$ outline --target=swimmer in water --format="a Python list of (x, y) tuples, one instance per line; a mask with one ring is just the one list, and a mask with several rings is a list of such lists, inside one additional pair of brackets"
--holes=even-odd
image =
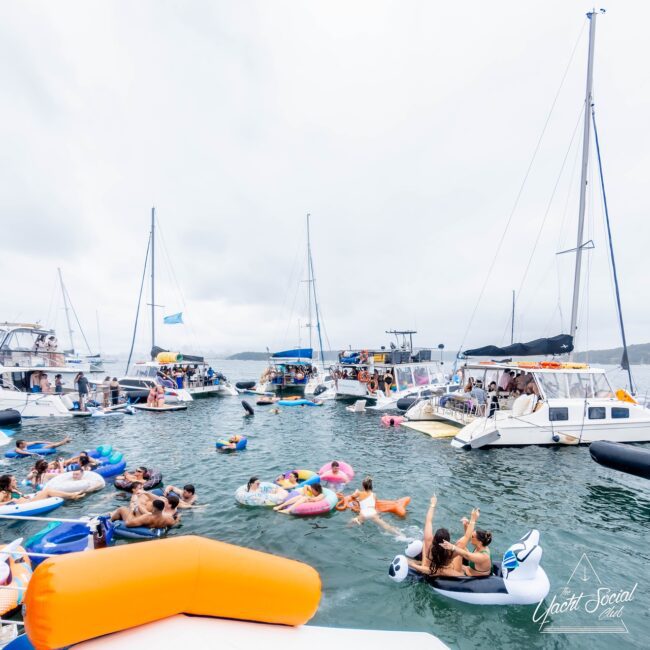
[(400, 531), (383, 521), (376, 509), (376, 498), (373, 489), (373, 483), (371, 477), (365, 477), (362, 482), (362, 490), (356, 490), (352, 495), (359, 503), (360, 510), (358, 516), (352, 519), (348, 525), (356, 524), (361, 525), (367, 520), (372, 521), (391, 534), (399, 535)]

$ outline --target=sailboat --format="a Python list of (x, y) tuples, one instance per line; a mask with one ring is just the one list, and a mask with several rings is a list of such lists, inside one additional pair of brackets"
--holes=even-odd
[[(309, 348), (302, 347), (270, 353), (267, 367), (263, 373), (258, 384), (258, 392), (267, 393), (296, 394), (310, 396), (316, 396), (320, 399), (333, 399), (335, 395), (334, 382), (327, 372), (325, 366), (325, 355), (323, 347), (323, 336), (320, 317), (320, 309), (317, 296), (310, 236), (310, 213), (306, 214), (307, 237), (307, 264), (308, 278), (306, 282), (308, 293), (308, 321), (306, 326), (309, 333)], [(314, 327), (316, 331), (319, 347), (318, 356), (314, 361), (313, 334)]]
[(141, 399), (143, 391), (149, 390), (152, 386), (161, 385), (165, 387), (165, 401), (169, 403), (188, 402), (199, 396), (230, 395), (237, 395), (237, 391), (222, 373), (213, 370), (210, 364), (201, 356), (185, 354), (181, 352), (171, 352), (156, 345), (156, 331), (155, 274), (155, 208), (152, 208), (150, 233), (145, 262), (145, 270), (150, 259), (151, 305), (151, 345), (150, 360), (136, 362), (131, 367), (131, 361), (138, 323), (138, 317), (144, 283), (144, 275), (140, 290), (131, 348), (127, 364), (127, 374), (118, 380), (128, 396)]
[[(576, 248), (566, 252), (575, 252), (575, 266), (571, 323), (569, 334), (502, 347), (488, 346), (464, 351), (464, 357), (487, 357), (491, 361), (467, 361), (459, 370), (467, 389), (461, 394), (431, 399), (428, 406), (432, 419), (439, 419), (462, 427), (451, 443), (455, 448), (472, 449), (494, 446), (552, 445), (575, 445), (601, 440), (617, 442), (635, 442), (650, 441), (650, 409), (639, 403), (626, 390), (613, 388), (604, 370), (573, 361), (572, 354), (577, 330), (581, 279), (582, 253), (593, 245), (584, 241), (584, 228), (591, 128), (593, 126), (614, 279), (620, 329), (624, 351), (622, 365), (628, 372), (630, 392), (633, 392), (612, 242), (592, 95), (594, 50), (597, 11), (587, 14), (590, 24), (582, 151), (582, 162), (577, 240)], [(512, 361), (521, 356), (552, 358), (544, 361)], [(559, 361), (565, 353), (569, 355), (568, 361)], [(493, 360), (502, 357), (503, 361)]]

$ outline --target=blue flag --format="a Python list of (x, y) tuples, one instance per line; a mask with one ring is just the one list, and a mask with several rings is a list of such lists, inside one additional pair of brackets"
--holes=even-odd
[(163, 320), (165, 325), (166, 324), (183, 324), (182, 315), (182, 311), (181, 313), (173, 314), (174, 315), (165, 316)]

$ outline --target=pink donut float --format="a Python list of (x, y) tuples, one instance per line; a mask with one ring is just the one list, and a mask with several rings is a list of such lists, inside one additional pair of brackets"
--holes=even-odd
[[(331, 490), (324, 488), (323, 491), (324, 499), (318, 501), (306, 502), (300, 504), (296, 506), (291, 510), (291, 514), (295, 516), (309, 516), (326, 514), (334, 509), (338, 500), (337, 495)], [(294, 494), (295, 493), (291, 493), (290, 497)]]
[(384, 415), (381, 418), (381, 422), (386, 426), (399, 426), (406, 419), (402, 416)]
[(355, 473), (352, 467), (344, 461), (338, 461), (339, 465), (339, 473), (335, 474), (331, 471), (332, 467), (332, 463), (330, 462), (322, 466), (318, 472), (322, 481), (326, 481), (330, 483), (344, 483), (348, 482), (354, 478)]

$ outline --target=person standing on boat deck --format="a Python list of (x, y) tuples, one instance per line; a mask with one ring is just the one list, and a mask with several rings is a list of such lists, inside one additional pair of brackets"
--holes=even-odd
[(501, 375), (499, 379), (498, 387), (500, 391), (504, 391), (504, 392), (508, 390), (508, 386), (510, 382), (510, 370), (504, 370)]
[(82, 411), (86, 411), (86, 402), (89, 392), (89, 381), (85, 376), (83, 372), (79, 372), (75, 378), (75, 385), (77, 388), (79, 396), (79, 409)]
[(116, 377), (113, 377), (109, 384), (111, 404), (114, 406), (118, 404), (119, 400), (120, 385)]
[(106, 376), (102, 384), (103, 404), (104, 409), (109, 406), (110, 390), (110, 376)]
[(40, 392), (42, 393), (51, 394), (51, 385), (49, 380), (47, 374), (43, 372), (40, 375), (40, 382), (39, 380), (40, 388)]
[(32, 393), (38, 393), (41, 391), (40, 386), (40, 379), (41, 371), (33, 371), (30, 377), (30, 388)]
[(483, 388), (481, 380), (477, 380), (474, 386), (470, 391), (470, 395), (476, 402), (478, 407), (483, 407), (486, 402), (486, 393)]
[(55, 393), (60, 394), (64, 393), (63, 392), (63, 386), (62, 375), (60, 374), (56, 374), (55, 377)]

